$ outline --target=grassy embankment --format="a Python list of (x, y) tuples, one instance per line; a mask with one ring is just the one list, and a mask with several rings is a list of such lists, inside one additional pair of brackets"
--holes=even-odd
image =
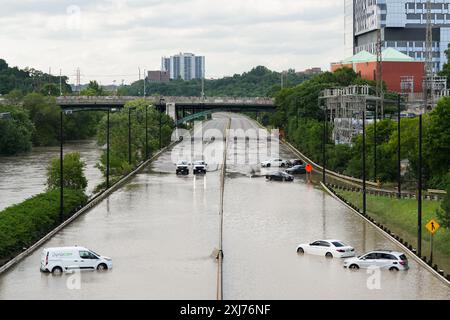
[[(368, 214), (374, 219), (389, 228), (393, 232), (417, 249), (417, 200), (411, 199), (398, 199), (371, 195), (367, 195), (367, 206)], [(434, 236), (434, 264), (438, 264), (439, 268), (445, 270), (447, 274), (450, 273), (450, 229), (441, 228)], [(439, 201), (423, 201), (423, 215), (422, 219), (423, 225), (422, 255), (430, 257), (430, 236), (425, 226), (432, 218), (437, 220), (436, 211), (440, 206), (440, 202)], [(346, 200), (362, 209), (362, 198), (361, 193), (341, 190), (335, 190), (339, 195), (343, 196)]]

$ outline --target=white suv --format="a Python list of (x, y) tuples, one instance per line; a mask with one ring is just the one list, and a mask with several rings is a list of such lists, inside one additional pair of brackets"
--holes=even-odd
[(361, 256), (348, 259), (344, 260), (344, 268), (354, 269), (375, 267), (392, 271), (409, 270), (408, 260), (405, 254), (401, 252), (392, 251), (386, 250), (377, 250), (365, 254)]
[(287, 167), (287, 161), (278, 158), (276, 159), (272, 159), (267, 161), (263, 161), (261, 164), (262, 167), (268, 167), (266, 168), (275, 167), (280, 167), (282, 168)]
[(207, 172), (207, 165), (205, 161), (201, 160), (199, 161), (195, 161), (193, 165), (193, 171), (194, 175), (201, 174), (206, 174)]

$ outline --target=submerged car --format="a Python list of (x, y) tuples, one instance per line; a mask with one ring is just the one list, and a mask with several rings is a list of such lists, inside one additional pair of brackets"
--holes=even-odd
[(176, 174), (179, 175), (189, 175), (189, 162), (184, 160), (180, 161), (176, 164)]
[(291, 159), (286, 162), (287, 166), (288, 167), (290, 168), (296, 166), (304, 165), (303, 161), (299, 159)]
[(276, 172), (274, 173), (273, 173), (266, 175), (266, 179), (270, 181), (274, 180), (275, 181), (294, 181), (294, 176), (291, 175), (285, 172)]
[(74, 270), (98, 270), (100, 271), (112, 269), (113, 266), (111, 258), (102, 256), (86, 248), (75, 246), (73, 247), (68, 247), (46, 248), (42, 250), (40, 269), (42, 272), (59, 273)]
[(193, 165), (193, 171), (194, 175), (199, 174), (206, 174), (207, 170), (207, 165), (205, 161), (201, 160), (197, 161), (195, 161)]
[(287, 162), (281, 159), (277, 158), (275, 159), (273, 159), (261, 162), (261, 167), (266, 168), (275, 167), (279, 167), (283, 168), (287, 167)]
[(286, 170), (287, 173), (292, 175), (295, 174), (305, 174), (307, 173), (305, 165), (295, 165), (297, 166), (293, 166), (293, 167)]
[(352, 247), (347, 245), (340, 240), (319, 240), (308, 244), (300, 244), (297, 248), (297, 253), (302, 254), (307, 253), (305, 254), (310, 254), (324, 256), (328, 258), (334, 258), (332, 257), (341, 258), (355, 257), (355, 249)]
[(382, 269), (386, 269), (392, 271), (401, 271), (408, 270), (409, 268), (407, 256), (404, 253), (400, 252), (385, 250), (377, 250), (365, 254), (361, 256), (348, 259), (344, 260), (344, 268), (347, 268), (356, 270), (362, 268), (369, 268), (374, 267)]

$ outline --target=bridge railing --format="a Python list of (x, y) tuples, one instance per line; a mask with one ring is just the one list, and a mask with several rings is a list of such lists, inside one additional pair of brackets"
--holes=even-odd
[(245, 104), (260, 105), (274, 105), (274, 99), (265, 97), (209, 97), (205, 98), (197, 97), (153, 96), (146, 97), (128, 96), (64, 96), (56, 98), (59, 105), (72, 104), (82, 104), (91, 103), (98, 104), (109, 103), (124, 104), (127, 102), (138, 99), (143, 99), (157, 105), (161, 99), (164, 99), (165, 103), (194, 104), (240, 104), (247, 105)]

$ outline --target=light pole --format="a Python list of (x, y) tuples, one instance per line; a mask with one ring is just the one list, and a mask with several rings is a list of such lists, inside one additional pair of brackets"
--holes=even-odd
[(374, 169), (374, 182), (377, 182), (377, 129), (378, 111), (378, 103), (377, 101), (375, 109), (374, 128)]
[(106, 189), (109, 189), (110, 185), (110, 181), (109, 177), (110, 173), (110, 110), (108, 107), (107, 116), (107, 133), (106, 137), (107, 147), (107, 154), (106, 156), (107, 158), (106, 163), (107, 161), (106, 174)]
[(63, 121), (64, 113), (63, 109), (61, 109), (60, 114), (60, 204), (59, 219), (60, 223), (62, 223), (64, 219), (64, 184), (63, 165), (63, 158), (64, 154), (63, 147), (64, 142), (63, 139)]
[(362, 116), (363, 126), (362, 147), (362, 167), (363, 189), (363, 215), (366, 215), (367, 209), (366, 185), (366, 145), (365, 130), (366, 124), (365, 126), (366, 118), (366, 113), (367, 112), (363, 111)]
[(324, 127), (323, 134), (322, 150), (323, 154), (323, 167), (322, 176), (323, 184), (326, 184), (326, 152), (327, 132), (327, 122), (328, 118), (327, 111), (327, 105), (325, 104), (323, 108), (324, 110), (324, 122), (323, 129)]
[(423, 131), (423, 116), (424, 115), (420, 114), (419, 119), (419, 150), (418, 173), (418, 244), (417, 242), (418, 249), (417, 253), (421, 258), (422, 248), (422, 190), (423, 186), (422, 167), (423, 163), (422, 159)]
[(401, 200), (401, 97), (402, 96), (398, 95), (397, 108), (397, 121), (398, 119), (397, 128), (397, 171), (398, 169), (397, 175), (398, 193), (397, 197)]
[(147, 78), (146, 74), (146, 70), (144, 68), (144, 80), (143, 78), (144, 84), (144, 99), (146, 96), (146, 78)]
[(148, 144), (148, 107), (150, 106), (146, 105), (145, 110), (145, 144), (145, 155), (147, 161), (149, 159)]

